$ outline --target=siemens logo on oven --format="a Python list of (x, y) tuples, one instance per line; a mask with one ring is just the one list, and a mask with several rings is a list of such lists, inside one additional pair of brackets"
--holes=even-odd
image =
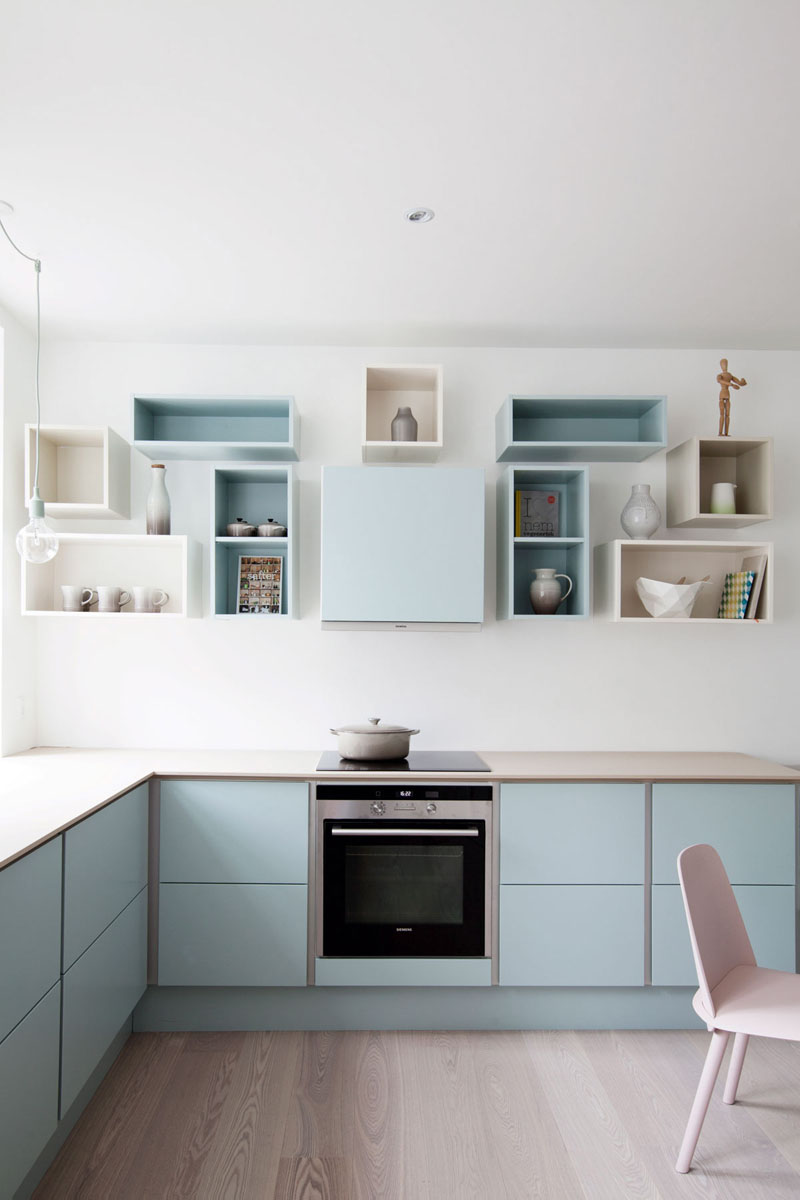
[(396, 932), (413, 932), (413, 927), (396, 927)]

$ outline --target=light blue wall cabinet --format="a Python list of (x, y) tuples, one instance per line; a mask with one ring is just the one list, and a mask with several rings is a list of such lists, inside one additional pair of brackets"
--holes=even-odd
[(308, 875), (308, 784), (299, 782), (258, 782), (222, 780), (170, 780), (161, 782), (161, 818), (160, 879), (162, 883), (273, 883), (306, 884)]
[(267, 782), (174, 780), (161, 783), (161, 826), (158, 981), (162, 985), (257, 986), (304, 986), (306, 979), (308, 876), (308, 784), (296, 782)]
[(641, 784), (592, 783), (504, 784), (501, 789), (499, 978), (502, 986), (632, 986), (644, 984), (645, 787)]
[(335, 624), (399, 628), (409, 625), (479, 625), (483, 619), (484, 593), (484, 471), (471, 468), (364, 466), (360, 467), (323, 467), (322, 481), (321, 617), (324, 625)]
[(1, 1041), (58, 981), (61, 957), (61, 910), (62, 842), (59, 836), (0, 872), (0, 1030)]
[(147, 981), (147, 890), (143, 889), (69, 969), (63, 977), (63, 1018), (61, 1114), (66, 1112), (121, 1028), (145, 990)]
[(10, 1200), (55, 1131), (58, 1123), (60, 985), (56, 983), (0, 1045), (0, 1196)]
[(306, 982), (307, 926), (307, 887), (296, 884), (162, 884), (160, 888), (159, 919), (159, 985), (254, 986), (304, 986)]
[(508, 885), (500, 888), (500, 984), (507, 986), (641, 986), (644, 982), (644, 888), (637, 886), (540, 886)]
[(292, 396), (251, 396), (203, 397), (181, 396), (133, 396), (134, 446), (151, 459), (195, 459), (296, 461), (299, 457), (299, 421)]
[(498, 461), (522, 462), (573, 461), (641, 461), (666, 446), (666, 396), (571, 396), (511, 395), (496, 416), (496, 455)]
[(652, 878), (654, 884), (678, 884), (677, 855), (686, 846), (697, 843), (710, 843), (719, 852), (732, 884), (795, 884), (795, 787), (791, 784), (751, 783), (703, 783), (657, 783), (653, 785), (653, 849)]
[(759, 965), (795, 971), (796, 950), (795, 871), (795, 789), (793, 784), (749, 783), (658, 783), (653, 785), (652, 920), (652, 983), (657, 986), (693, 985), (697, 983), (677, 873), (677, 856), (685, 846), (706, 842), (717, 848), (732, 883)]
[[(734, 885), (734, 891), (759, 966), (793, 972), (795, 968), (795, 888), (790, 886)], [(675, 986), (681, 985), (696, 986), (697, 980), (680, 887), (671, 885), (655, 885), (652, 890), (652, 981), (654, 985)]]
[(645, 789), (643, 784), (599, 783), (503, 783), (501, 791), (501, 838), (500, 877), (503, 884), (644, 884)]
[(87, 948), (147, 884), (148, 820), (148, 784), (142, 784), (65, 833), (64, 838), (64, 933), (63, 967), (66, 971)]

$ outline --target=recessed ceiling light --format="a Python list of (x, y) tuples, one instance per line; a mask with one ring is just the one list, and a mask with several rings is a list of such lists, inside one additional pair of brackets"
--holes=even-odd
[(432, 209), (424, 207), (409, 209), (405, 214), (405, 219), (411, 223), (423, 223), (431, 221), (436, 216)]

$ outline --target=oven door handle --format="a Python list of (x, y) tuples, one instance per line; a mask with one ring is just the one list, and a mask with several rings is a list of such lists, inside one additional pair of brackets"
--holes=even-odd
[(352, 828), (333, 827), (330, 832), (334, 836), (345, 836), (352, 835), (386, 837), (386, 836), (415, 838), (420, 837), (480, 837), (479, 829), (471, 828), (464, 828), (451, 830), (443, 828), (432, 829), (426, 828), (417, 828), (413, 829), (381, 827)]

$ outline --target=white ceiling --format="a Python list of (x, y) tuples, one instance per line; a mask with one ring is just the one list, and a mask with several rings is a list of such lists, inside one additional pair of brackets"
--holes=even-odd
[[(797, 348), (800, 344), (800, 156), (798, 152), (800, 4), (793, 0), (331, 0), (3, 0), (0, 48), (0, 197), (15, 205), (7, 227), (26, 253), (41, 256), (44, 335), (113, 340)], [(0, 302), (28, 322), (33, 312), (33, 268), (0, 245)], [(437, 219), (419, 227), (403, 221), (406, 208), (432, 206)]]

